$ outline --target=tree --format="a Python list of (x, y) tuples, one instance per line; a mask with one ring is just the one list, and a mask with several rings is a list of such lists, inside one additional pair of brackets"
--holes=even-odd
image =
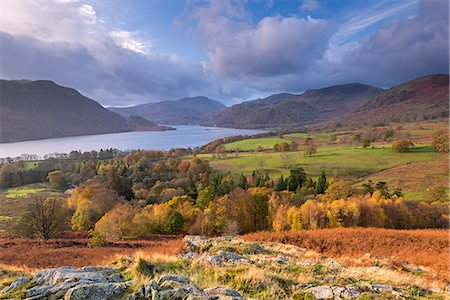
[(290, 169), (292, 166), (293, 159), (292, 155), (285, 153), (287, 154), (280, 154), (280, 156), (286, 168), (286, 169)]
[(214, 193), (211, 187), (209, 187), (209, 186), (204, 189), (200, 191), (196, 200), (196, 204), (199, 208), (203, 209), (207, 207), (210, 204), (208, 203), (214, 199)]
[(290, 170), (290, 174), (288, 178), (287, 179), (287, 186), (289, 191), (295, 191), (303, 186), (307, 179), (306, 173), (305, 172), (303, 168), (295, 168)]
[(325, 173), (326, 172), (322, 172), (322, 173), (318, 180), (317, 184), (315, 188), (315, 194), (323, 194), (327, 188), (328, 186), (327, 179)]
[(82, 186), (74, 190), (71, 195), (67, 200), (69, 207), (76, 211), (72, 217), (72, 228), (75, 230), (88, 230), (94, 228), (95, 223), (107, 212), (113, 208), (117, 204), (118, 204), (124, 200), (117, 193), (117, 192), (99, 185), (85, 185), (87, 186)]
[(284, 205), (280, 205), (277, 210), (274, 217), (272, 225), (274, 230), (279, 232), (280, 231), (284, 231), (290, 229), (290, 226), (288, 222), (288, 216), (287, 218), (288, 211), (288, 207)]
[(59, 170), (57, 170), (55, 171), (49, 172), (47, 178), (49, 181), (51, 186), (56, 189), (65, 189), (67, 186), (66, 179), (65, 181), (65, 176), (63, 172)]
[(292, 151), (297, 151), (299, 146), (299, 145), (296, 141), (292, 141), (290, 145), (291, 152)]
[(282, 142), (280, 143), (276, 143), (273, 147), (274, 151), (279, 152), (286, 152), (290, 151), (290, 145), (286, 142)]
[(441, 202), (445, 202), (449, 201), (449, 197), (444, 186), (441, 186), (437, 185), (430, 188), (427, 194), (428, 200), (432, 202), (436, 201)]
[(282, 175), (281, 175), (279, 180), (276, 182), (275, 187), (275, 191), (282, 191), (287, 189), (287, 183), (284, 179)]
[(304, 151), (305, 156), (312, 156), (312, 155), (317, 153), (317, 148), (313, 145), (308, 145), (305, 149), (305, 153)]
[(433, 135), (432, 146), (437, 152), (448, 152), (449, 150), (449, 136), (448, 132), (444, 131), (445, 130), (440, 130)]
[(268, 225), (268, 207), (269, 197), (267, 193), (263, 191), (263, 188), (255, 188), (252, 192), (253, 197), (255, 202), (255, 230), (259, 231), (264, 230), (266, 230)]
[(99, 238), (101, 243), (101, 238), (108, 242), (116, 241), (121, 239), (125, 237), (130, 237), (132, 230), (133, 223), (129, 221), (133, 219), (135, 211), (129, 204), (120, 204), (105, 214), (95, 225), (95, 233), (92, 233), (92, 241), (94, 245), (97, 242), (96, 239)]
[(364, 139), (361, 144), (362, 144), (362, 147), (365, 148), (369, 147), (371, 143), (369, 139)]
[(403, 139), (401, 140), (395, 141), (392, 145), (392, 149), (396, 152), (405, 153), (403, 152), (407, 152), (411, 149), (410, 148), (414, 146), (414, 144), (412, 141)]
[(332, 201), (340, 199), (345, 199), (349, 197), (352, 193), (352, 189), (350, 184), (342, 180), (338, 180), (334, 182), (326, 189), (325, 194), (325, 199), (329, 201)]
[(239, 176), (239, 181), (238, 186), (243, 189), (247, 189), (249, 187), (246, 176), (243, 176), (245, 175), (241, 173), (240, 178)]
[(179, 212), (175, 210), (170, 214), (166, 224), (166, 232), (169, 233), (179, 233), (183, 227), (184, 223), (184, 220), (182, 216)]
[(64, 200), (46, 195), (34, 195), (26, 200), (26, 207), (24, 212), (20, 217), (16, 229), (21, 236), (40, 238), (46, 240), (59, 236), (68, 226), (68, 210)]

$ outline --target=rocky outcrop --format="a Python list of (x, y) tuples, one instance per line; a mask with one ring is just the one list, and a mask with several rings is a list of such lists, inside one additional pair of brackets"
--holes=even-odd
[(161, 276), (157, 281), (153, 280), (147, 284), (143, 285), (137, 292), (129, 297), (129, 300), (158, 299), (158, 300), (187, 299), (191, 300), (198, 299), (224, 300), (227, 299), (241, 300), (245, 299), (240, 293), (232, 289), (220, 286), (206, 289), (202, 289), (192, 282), (189, 278), (172, 274)]
[[(395, 284), (381, 277), (387, 274), (392, 277), (399, 273), (410, 276), (415, 284), (421, 274), (427, 270), (402, 261), (393, 265), (376, 257), (377, 265), (362, 267), (348, 266), (314, 252), (294, 246), (277, 243), (259, 242), (248, 242), (235, 237), (210, 238), (199, 236), (185, 236), (184, 241), (184, 249), (179, 257), (170, 256), (168, 261), (147, 261), (143, 258), (124, 257), (115, 262), (113, 267), (86, 267), (79, 269), (65, 267), (42, 270), (31, 277), (19, 277), (9, 285), (0, 290), (0, 299), (55, 299), (74, 300), (91, 299), (158, 300), (231, 299), (240, 300), (250, 297), (254, 299), (382, 299), (407, 299), (419, 296), (425, 299), (435, 292), (417, 285), (404, 285), (406, 276), (402, 278), (401, 284)], [(374, 257), (366, 255), (361, 259), (371, 261)], [(379, 277), (369, 277), (374, 273)], [(230, 289), (236, 286), (239, 290)], [(436, 291), (442, 295), (443, 291)]]
[(33, 299), (46, 299), (50, 297), (53, 299), (78, 300), (85, 299), (99, 300), (104, 299), (111, 299), (123, 295), (127, 290), (131, 283), (125, 281), (120, 271), (106, 267), (85, 267), (80, 269), (76, 269), (69, 267), (62, 267), (43, 270), (39, 272), (31, 279), (22, 277), (13, 282), (11, 285), (2, 291), (2, 295), (6, 295), (11, 294), (19, 289), (23, 289), (22, 298)]

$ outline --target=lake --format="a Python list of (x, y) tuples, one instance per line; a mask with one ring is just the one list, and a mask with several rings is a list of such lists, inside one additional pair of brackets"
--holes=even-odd
[(56, 138), (10, 143), (0, 143), (0, 157), (16, 157), (22, 154), (34, 154), (40, 156), (53, 153), (68, 153), (73, 150), (89, 151), (110, 148), (115, 148), (121, 150), (144, 149), (150, 149), (167, 150), (173, 148), (184, 148), (201, 146), (215, 139), (235, 135), (250, 135), (265, 132), (260, 130), (251, 130), (213, 127), (193, 126), (184, 125), (186, 126), (172, 126), (178, 130), (164, 131), (143, 131), (103, 134), (68, 137)]

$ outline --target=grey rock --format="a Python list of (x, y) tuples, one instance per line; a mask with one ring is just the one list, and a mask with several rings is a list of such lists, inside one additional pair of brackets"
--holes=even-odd
[(22, 286), (30, 281), (31, 280), (27, 277), (19, 277), (7, 287), (3, 289), (0, 293), (0, 294), (4, 294), (12, 291), (21, 286)]
[(315, 299), (333, 299), (334, 297), (333, 290), (328, 286), (316, 286), (318, 287), (314, 287), (310, 288), (307, 290), (305, 292), (313, 295)]
[(209, 288), (204, 290), (205, 293), (210, 295), (225, 296), (238, 297), (242, 297), (240, 293), (232, 289), (226, 287), (218, 286), (217, 287)]
[(361, 296), (361, 294), (356, 287), (350, 286), (346, 286), (345, 292), (344, 290), (342, 294), (341, 292), (341, 297), (345, 299), (353, 299), (357, 298)]
[(389, 285), (375, 284), (374, 285), (373, 283), (372, 288), (375, 292), (383, 293), (386, 292), (390, 292), (394, 291), (393, 287)]
[(122, 283), (94, 283), (96, 284), (79, 285), (68, 290), (64, 297), (64, 300), (83, 300), (87, 299), (94, 300), (105, 300), (114, 298), (121, 295), (125, 292), (127, 288), (126, 284)]
[(192, 283), (190, 279), (186, 277), (178, 275), (172, 274), (167, 274), (169, 275), (164, 275), (159, 278), (158, 283), (160, 285), (165, 282), (169, 281), (170, 282), (175, 282), (185, 284), (190, 284)]

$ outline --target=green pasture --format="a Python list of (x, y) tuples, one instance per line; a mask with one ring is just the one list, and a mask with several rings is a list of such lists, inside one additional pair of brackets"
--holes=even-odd
[[(248, 174), (255, 170), (261, 169), (261, 166), (271, 174), (277, 176), (288, 173), (287, 162), (291, 160), (293, 167), (303, 167), (311, 176), (317, 176), (323, 171), (332, 176), (346, 177), (350, 179), (356, 179), (386, 169), (412, 162), (418, 161), (431, 160), (435, 158), (437, 154), (430, 146), (419, 146), (406, 153), (398, 153), (391, 150), (390, 146), (386, 145), (387, 146), (364, 149), (360, 147), (334, 148), (319, 148), (317, 154), (305, 157), (303, 152), (297, 152), (275, 153), (270, 152), (258, 153), (241, 153), (238, 157), (230, 156), (228, 158), (212, 160), (211, 163), (212, 167), (227, 172)], [(208, 158), (211, 155), (203, 155)]]

